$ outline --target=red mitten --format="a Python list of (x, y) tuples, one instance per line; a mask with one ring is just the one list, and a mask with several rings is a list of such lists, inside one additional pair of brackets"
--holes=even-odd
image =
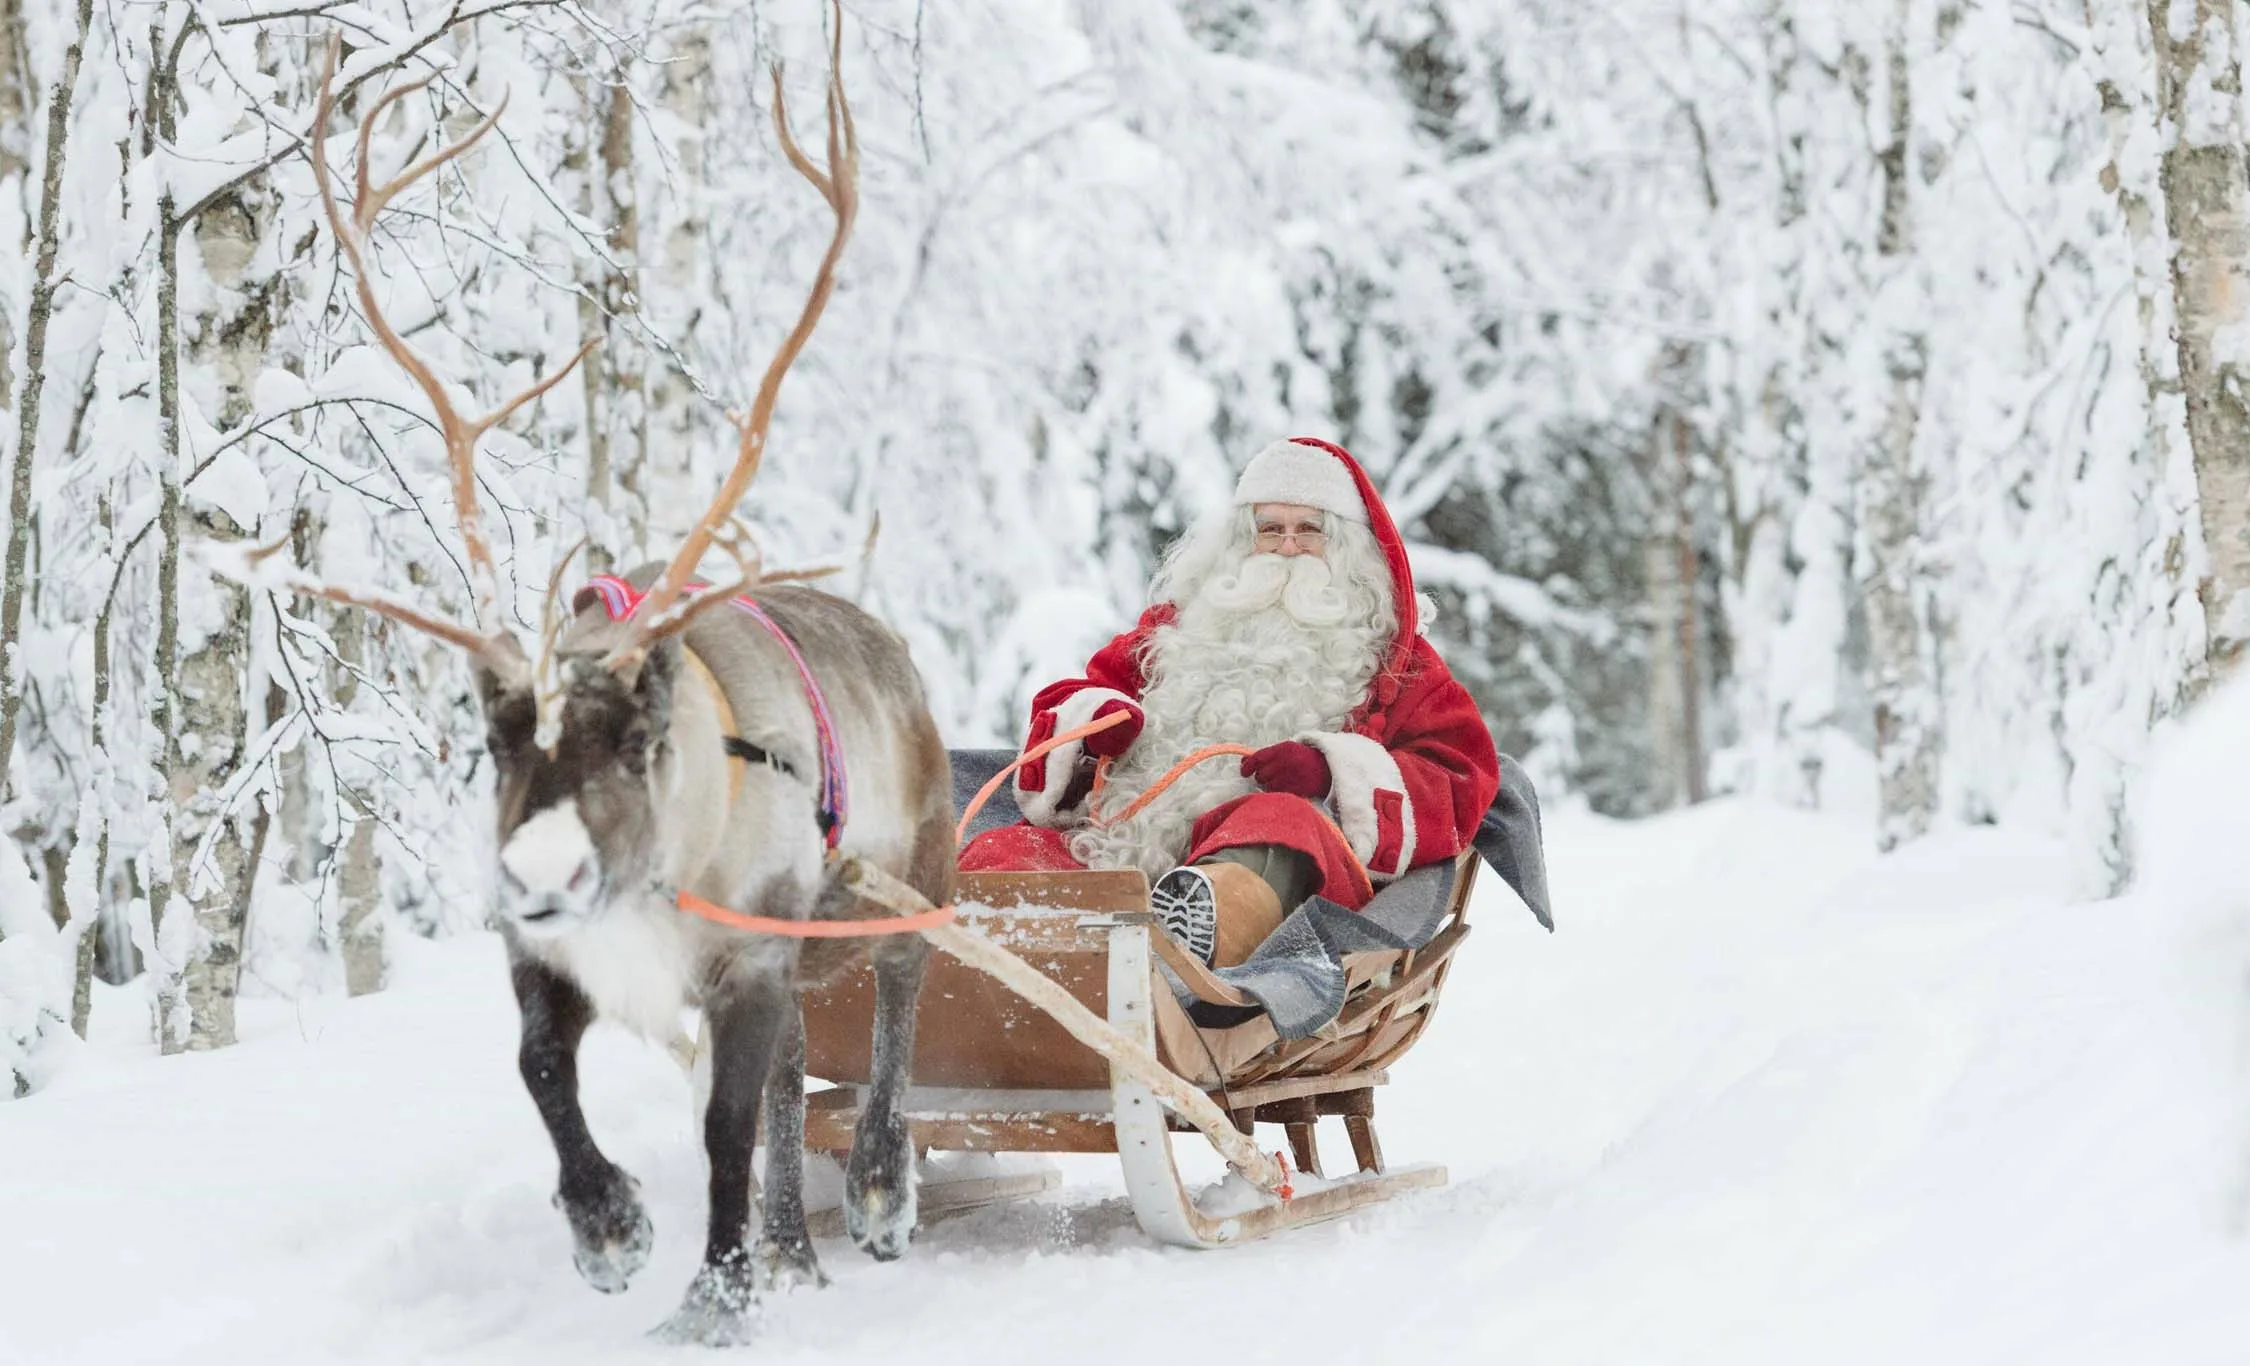
[(1139, 735), (1144, 723), (1144, 714), (1138, 706), (1122, 699), (1112, 699), (1101, 704), (1089, 720), (1096, 721), (1123, 712), (1127, 719), (1104, 730), (1087, 735), (1082, 742), (1084, 752), (1099, 758), (1114, 758), (1124, 753)]
[(1332, 784), (1331, 768), (1320, 750), (1303, 742), (1291, 740), (1271, 745), (1242, 758), (1240, 772), (1268, 791), (1295, 794), (1316, 801), (1327, 797)]

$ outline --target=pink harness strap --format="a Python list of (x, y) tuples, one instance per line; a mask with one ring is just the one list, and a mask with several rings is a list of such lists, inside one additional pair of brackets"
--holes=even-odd
[[(800, 676), (815, 724), (821, 770), (817, 813), (827, 847), (832, 850), (839, 847), (848, 811), (848, 787), (834, 719), (823, 692), (795, 642), (784, 629), (748, 596), (739, 596), (729, 603), (762, 626), (786, 651)], [(590, 579), (587, 586), (598, 592), (608, 617), (614, 622), (632, 617), (646, 595), (618, 576), (602, 575)], [(690, 589), (704, 589), (704, 584), (691, 584)]]

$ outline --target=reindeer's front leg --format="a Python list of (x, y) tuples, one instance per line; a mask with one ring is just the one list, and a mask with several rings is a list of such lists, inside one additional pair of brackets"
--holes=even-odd
[(594, 1012), (584, 993), (568, 978), (530, 956), (512, 951), (512, 981), (521, 1012), (520, 1071), (554, 1144), (561, 1169), (556, 1203), (564, 1210), (573, 1233), (575, 1267), (591, 1286), (606, 1293), (621, 1292), (649, 1257), (654, 1228), (641, 1206), (636, 1182), (601, 1153), (589, 1132), (578, 1097), (577, 1049)]
[(779, 1290), (801, 1285), (824, 1286), (829, 1283), (817, 1260), (807, 1226), (803, 1187), (805, 1104), (805, 1057), (801, 1007), (792, 994), (787, 1007), (787, 1030), (768, 1081), (762, 1127), (767, 1154), (759, 1258), (771, 1284)]
[(844, 1205), (847, 1229), (855, 1243), (881, 1261), (903, 1256), (917, 1222), (914, 1153), (902, 1106), (912, 1067), (917, 1001), (928, 954), (927, 945), (916, 936), (895, 936), (876, 952), (874, 963), (877, 991), (871, 1073), (865, 1107), (855, 1130)]
[(706, 997), (705, 1008), (712, 1069), (712, 1090), (705, 1116), (705, 1143), (709, 1166), (709, 1216), (705, 1258), (676, 1312), (654, 1334), (664, 1341), (715, 1346), (744, 1343), (753, 1331), (758, 1300), (758, 1265), (748, 1244), (753, 1154), (762, 1095), (795, 1008), (793, 992), (793, 953), (769, 941), (752, 945), (728, 967)]

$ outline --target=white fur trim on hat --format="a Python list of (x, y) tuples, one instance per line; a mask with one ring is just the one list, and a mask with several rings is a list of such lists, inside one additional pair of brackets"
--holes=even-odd
[(1236, 504), (1285, 503), (1317, 508), (1365, 526), (1370, 520), (1353, 475), (1343, 462), (1324, 449), (1287, 440), (1271, 444), (1252, 458), (1239, 480), (1235, 496)]

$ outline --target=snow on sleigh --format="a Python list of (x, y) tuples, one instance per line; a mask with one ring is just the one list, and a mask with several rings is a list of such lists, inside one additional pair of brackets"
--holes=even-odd
[[(1175, 944), (1148, 909), (1148, 883), (1139, 871), (961, 873), (958, 930), (931, 960), (920, 999), (907, 1119), (917, 1150), (946, 1153), (1118, 1153), (1134, 1215), (1153, 1238), (1181, 1246), (1216, 1249), (1446, 1182), (1443, 1166), (1388, 1164), (1375, 1131), (1375, 1089), (1430, 1025), (1453, 961), (1471, 927), (1465, 914), (1480, 862), (1486, 862), (1550, 929), (1536, 800), (1520, 769), (1504, 760), (1501, 791), (1469, 851), (1391, 882), (1358, 914), (1317, 899), (1295, 913), (1240, 967), (1212, 970)], [(869, 1075), (873, 977), (862, 969), (804, 997), (807, 1075), (829, 1085), (807, 1098), (806, 1147), (839, 1155), (848, 1152)], [(1046, 1170), (925, 1182), (919, 1196), (923, 1219), (1049, 1190), (1060, 1177)], [(1182, 1182), (1169, 1140), (1199, 1129), (1265, 1198), (1196, 1202)], [(1324, 1175), (1314, 1132), (1321, 1117), (1343, 1118), (1356, 1169), (1338, 1180), (1299, 1180)], [(959, 956), (979, 939), (1037, 969), (1039, 1001), (994, 976), (990, 950), (975, 967)], [(971, 794), (1016, 756), (1002, 751), (954, 751), (956, 796)], [(1290, 1160), (1261, 1152), (1253, 1137), (1259, 1124), (1281, 1126)], [(974, 831), (1017, 819), (1005, 792), (970, 828)], [(1103, 1022), (1126, 1042), (1105, 1048), (1095, 1036)]]

